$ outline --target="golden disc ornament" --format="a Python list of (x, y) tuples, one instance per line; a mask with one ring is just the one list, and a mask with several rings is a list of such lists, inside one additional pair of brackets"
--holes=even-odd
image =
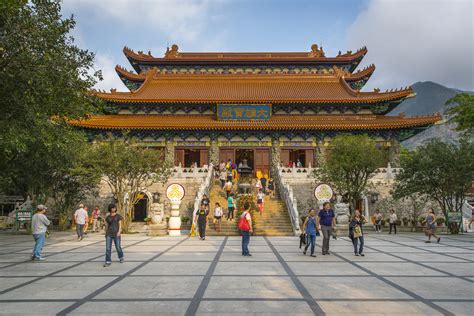
[(166, 190), (166, 195), (169, 200), (181, 200), (184, 198), (185, 194), (185, 190), (183, 186), (181, 184), (173, 183), (168, 186)]
[(317, 200), (321, 202), (329, 202), (332, 198), (334, 194), (333, 190), (328, 184), (322, 183), (316, 187), (314, 191), (314, 195)]

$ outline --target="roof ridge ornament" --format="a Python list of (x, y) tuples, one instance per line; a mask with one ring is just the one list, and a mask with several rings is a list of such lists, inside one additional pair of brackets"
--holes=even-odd
[(338, 78), (344, 78), (346, 76), (350, 76), (350, 73), (344, 69), (335, 65), (332, 67), (333, 71), (333, 72), (337, 79)]
[(168, 46), (165, 54), (165, 58), (174, 58), (181, 57), (181, 55), (178, 51), (179, 48), (178, 45), (174, 44), (171, 46), (171, 50)]
[(317, 44), (312, 44), (311, 47), (311, 52), (307, 55), (310, 57), (325, 57), (325, 54), (322, 46), (320, 47), (319, 48)]

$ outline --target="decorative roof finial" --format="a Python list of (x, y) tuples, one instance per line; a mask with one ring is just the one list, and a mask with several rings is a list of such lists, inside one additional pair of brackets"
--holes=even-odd
[(313, 44), (312, 46), (311, 44), (311, 52), (309, 54), (310, 57), (325, 57), (325, 54), (321, 45), (320, 49), (317, 44)]
[(178, 51), (179, 48), (178, 45), (174, 44), (171, 47), (171, 49), (167, 48), (167, 50), (165, 54), (165, 58), (173, 58), (180, 57), (180, 53)]

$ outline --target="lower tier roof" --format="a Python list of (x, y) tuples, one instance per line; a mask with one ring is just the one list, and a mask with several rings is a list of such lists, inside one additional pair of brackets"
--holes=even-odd
[(93, 116), (88, 119), (69, 121), (70, 125), (92, 129), (115, 130), (125, 129), (138, 130), (363, 130), (386, 129), (398, 129), (429, 126), (441, 120), (441, 116), (437, 113), (436, 115), (407, 118), (403, 116), (361, 115), (273, 115), (269, 120), (216, 120), (215, 115), (111, 115)]

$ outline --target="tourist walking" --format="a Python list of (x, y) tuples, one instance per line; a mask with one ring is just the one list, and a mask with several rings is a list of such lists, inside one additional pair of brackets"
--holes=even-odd
[(375, 230), (378, 234), (379, 233), (383, 230), (381, 230), (382, 226), (382, 215), (380, 211), (378, 210), (376, 210), (374, 215), (375, 225)]
[(271, 178), (270, 177), (268, 183), (268, 187), (267, 189), (269, 193), (269, 194), (272, 198), (274, 195), (274, 191), (275, 189), (274, 184), (274, 180)]
[(429, 207), (426, 217), (424, 221), (425, 225), (425, 234), (428, 238), (428, 240), (424, 242), (426, 243), (430, 243), (431, 241), (431, 236), (432, 236), (437, 239), (437, 243), (439, 243), (441, 239), (442, 238), (438, 237), (435, 233), (436, 227), (436, 216), (433, 209)]
[(227, 200), (231, 194), (233, 183), (232, 185), (232, 181), (227, 181), (225, 185), (226, 196)]
[(323, 205), (323, 209), (319, 211), (318, 215), (319, 219), (320, 226), (319, 227), (322, 232), (323, 236), (322, 255), (329, 255), (329, 243), (333, 228), (335, 228), (335, 219), (334, 212), (331, 208), (330, 202), (325, 202)]
[(259, 211), (260, 215), (263, 215), (264, 205), (264, 199), (265, 195), (262, 189), (260, 189), (257, 194), (257, 204)]
[(221, 187), (223, 190), (226, 182), (227, 173), (225, 169), (226, 168), (219, 170), (219, 178), (221, 185)]
[(233, 175), (231, 167), (230, 167), (226, 169), (227, 177), (227, 181), (232, 183), (233, 179)]
[(42, 261), (46, 259), (40, 255), (45, 242), (46, 236), (47, 226), (50, 225), (50, 222), (46, 216), (45, 213), (47, 209), (45, 206), (40, 204), (37, 207), (34, 215), (33, 215), (31, 224), (32, 234), (35, 241), (35, 246), (34, 244), (33, 252), (31, 258), (33, 260), (38, 260)]
[(89, 215), (89, 211), (87, 210), (89, 210), (87, 206), (85, 206), (84, 209), (87, 215), (87, 219), (85, 224), (83, 228), (83, 231), (84, 235), (87, 235), (87, 232), (91, 218)]
[(84, 227), (86, 223), (88, 220), (88, 215), (85, 209), (83, 204), (80, 204), (78, 209), (75, 211), (74, 218), (76, 225), (76, 232), (78, 237), (78, 241), (82, 241), (84, 234)]
[(249, 211), (250, 207), (250, 203), (246, 202), (244, 204), (244, 210), (240, 218), (238, 223), (238, 227), (241, 233), (242, 237), (242, 256), (251, 256), (251, 255), (248, 248), (250, 240), (250, 234), (253, 232), (251, 216)]
[(392, 232), (392, 227), (394, 231), (394, 234), (397, 234), (397, 229), (396, 225), (397, 219), (398, 221), (397, 215), (393, 209), (390, 210), (389, 219), (389, 226), (390, 224), (389, 234), (393, 233)]
[(220, 232), (221, 224), (221, 220), (223, 213), (223, 212), (222, 208), (218, 202), (215, 203), (214, 214), (214, 229), (218, 232)]
[(308, 247), (312, 247), (310, 249), (310, 256), (312, 257), (316, 257), (315, 252), (316, 239), (317, 231), (317, 227), (319, 226), (318, 219), (319, 218), (315, 217), (315, 212), (313, 208), (309, 210), (309, 215), (305, 220), (305, 221), (303, 225), (303, 230), (306, 234), (307, 239), (306, 241), (306, 245), (304, 249), (303, 254), (306, 255)]
[(228, 198), (227, 200), (228, 204), (228, 213), (227, 220), (233, 220), (234, 218), (235, 202), (234, 195), (235, 194), (231, 193)]
[(262, 190), (264, 194), (266, 194), (267, 180), (266, 174), (264, 174), (260, 180), (262, 186)]
[(205, 240), (205, 233), (207, 221), (207, 217), (209, 213), (209, 208), (205, 204), (201, 204), (199, 209), (196, 213), (197, 222), (199, 231), (199, 235), (201, 240)]
[(260, 178), (257, 177), (255, 187), (256, 187), (256, 191), (259, 192), (259, 189), (260, 191), (263, 187), (262, 188), (262, 183), (260, 179)]
[(120, 263), (124, 263), (124, 255), (121, 246), (122, 218), (123, 219), (121, 215), (117, 213), (117, 209), (115, 204), (110, 204), (108, 207), (109, 214), (105, 220), (105, 227), (106, 249), (106, 256), (105, 260), (104, 267), (110, 266), (112, 262), (111, 258), (112, 246), (112, 242), (114, 243), (115, 247)]
[(363, 229), (363, 225), (366, 221), (365, 217), (361, 215), (360, 211), (356, 209), (353, 217), (350, 223), (349, 224), (349, 236), (352, 241), (354, 248), (354, 252), (356, 256), (366, 256), (363, 254), (364, 240)]
[(210, 201), (206, 194), (204, 194), (201, 201), (201, 204), (203, 204), (207, 207), (211, 206), (210, 205)]
[(100, 228), (100, 214), (101, 212), (98, 206), (96, 206), (92, 213), (92, 228), (93, 232), (99, 232)]

